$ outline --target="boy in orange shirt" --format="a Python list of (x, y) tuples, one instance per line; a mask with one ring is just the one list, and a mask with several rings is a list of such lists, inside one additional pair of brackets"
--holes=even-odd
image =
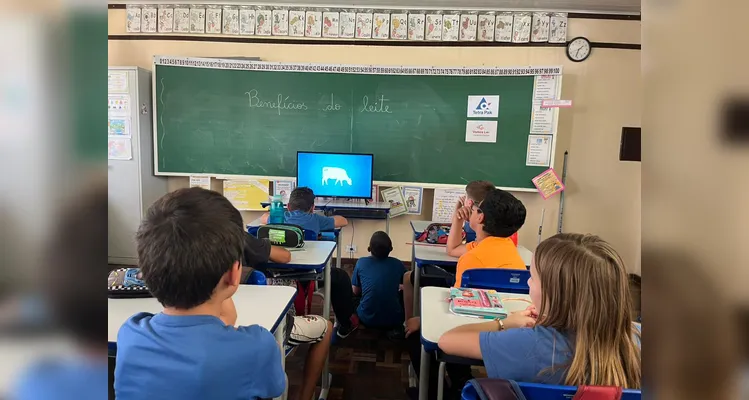
[[(461, 254), (456, 268), (455, 283), (451, 286), (460, 287), (463, 272), (468, 269), (482, 268), (527, 269), (524, 262), (510, 237), (520, 229), (525, 222), (526, 210), (522, 202), (508, 192), (495, 188), (486, 191), (486, 195), (481, 202), (473, 202), (469, 207), (460, 202), (456, 206), (456, 211), (453, 215), (451, 232), (460, 232), (463, 228), (463, 224), (467, 219), (471, 228), (476, 231), (476, 241), (466, 244), (461, 244), (461, 235), (450, 235), (447, 242), (448, 254), (455, 255)], [(413, 291), (418, 289), (413, 287), (413, 276), (411, 270), (404, 275), (404, 283), (403, 287), (405, 315), (407, 320), (413, 317)], [(438, 286), (432, 283), (421, 282), (421, 286)], [(404, 284), (410, 280), (411, 285)]]

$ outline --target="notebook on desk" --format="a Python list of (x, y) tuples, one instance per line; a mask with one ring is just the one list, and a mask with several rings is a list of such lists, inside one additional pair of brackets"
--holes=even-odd
[(457, 315), (470, 316), (474, 317), (492, 319), (496, 318), (503, 319), (507, 317), (507, 312), (502, 303), (499, 294), (494, 290), (490, 290), (463, 288), (451, 288), (450, 295), (450, 303), (449, 310)]

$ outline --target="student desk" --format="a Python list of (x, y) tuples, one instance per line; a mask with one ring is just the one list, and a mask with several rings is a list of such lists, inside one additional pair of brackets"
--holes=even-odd
[[(417, 311), (419, 308), (419, 287), (420, 282), (421, 266), (428, 264), (451, 267), (456, 266), (459, 258), (447, 255), (445, 245), (415, 244), (412, 245), (412, 268), (414, 275), (414, 299), (413, 308), (415, 316), (418, 316)], [(530, 267), (532, 257), (533, 253), (522, 245), (518, 245), (517, 249), (526, 266)], [(414, 233), (422, 232), (432, 221), (411, 221), (411, 225)]]
[[(463, 316), (459, 316), (449, 311), (448, 304), (450, 289), (434, 287), (426, 287), (421, 289), (422, 304), (421, 309), (421, 364), (419, 378), (419, 400), (428, 400), (429, 365), (432, 358), (428, 354), (438, 349), (438, 341), (444, 333), (458, 326), (476, 323), (488, 322), (490, 320)], [(522, 301), (509, 301), (504, 304), (509, 312), (521, 311), (527, 308), (529, 304)], [(501, 298), (521, 298), (530, 300), (529, 295), (510, 293), (499, 293)]]
[[(285, 321), (286, 314), (292, 305), (296, 294), (296, 288), (281, 286), (262, 286), (240, 285), (233, 297), (237, 312), (236, 326), (247, 326), (256, 324), (267, 329), (273, 333), (281, 349), (282, 365), (285, 369), (284, 343)], [(163, 306), (154, 298), (110, 299), (108, 301), (108, 343), (111, 349), (116, 350), (117, 335), (120, 328), (127, 319), (140, 312), (158, 313), (163, 310)]]
[[(327, 212), (332, 210), (341, 209), (364, 212), (369, 211), (383, 211), (385, 214), (385, 232), (389, 234), (389, 218), (390, 206), (389, 202), (369, 202), (369, 204), (362, 204), (349, 201), (324, 201), (326, 202), (315, 201), (315, 209)], [(268, 207), (271, 202), (261, 202), (261, 207)], [(284, 204), (285, 208), (288, 204)], [(352, 219), (357, 217), (351, 217)]]
[[(333, 230), (336, 240), (336, 268), (341, 268), (342, 264), (342, 253), (341, 255), (342, 249), (341, 245), (342, 229), (340, 228), (336, 228)], [(246, 225), (246, 228), (256, 228), (266, 224), (262, 221), (262, 217), (259, 217)], [(306, 246), (307, 241), (304, 245)]]
[[(324, 270), (324, 291), (323, 316), (326, 320), (330, 320), (331, 294), (331, 276), (330, 269), (328, 265), (334, 249), (337, 247), (335, 242), (327, 241), (311, 241), (305, 242), (304, 249), (291, 251), (291, 261), (286, 264), (275, 263), (271, 262), (263, 264), (263, 267), (275, 269), (286, 269), (304, 271), (317, 271)], [(328, 364), (328, 360), (326, 357), (322, 375), (322, 390), (319, 399), (326, 399), (330, 386), (330, 380)]]

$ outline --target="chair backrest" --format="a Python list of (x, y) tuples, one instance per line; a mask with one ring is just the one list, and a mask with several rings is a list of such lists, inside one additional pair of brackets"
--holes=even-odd
[[(533, 383), (525, 383), (519, 382), (518, 384), (527, 400), (571, 400), (578, 391), (578, 387), (558, 385), (548, 385)], [(641, 400), (641, 390), (636, 390), (626, 389), (622, 391), (621, 400)]]
[(318, 239), (318, 235), (316, 232), (309, 230), (304, 229), (304, 240), (307, 241), (317, 241)]
[[(543, 384), (516, 382), (526, 400), (572, 400), (578, 391), (578, 387), (558, 385), (547, 385)], [(472, 380), (467, 383), (463, 389), (461, 397), (462, 400), (482, 400), (476, 387), (477, 385), (484, 389), (488, 389), (494, 386), (502, 388), (502, 385), (488, 385), (486, 381), (502, 381), (504, 380), (481, 379), (479, 380)], [(626, 389), (622, 391), (621, 400), (641, 400), (641, 390), (636, 390)], [(492, 398), (491, 393), (486, 392), (484, 396)], [(479, 384), (480, 381), (485, 381)]]
[(493, 289), (498, 291), (514, 293), (529, 294), (529, 287), (527, 282), (530, 277), (530, 271), (526, 270), (486, 268), (468, 269), (462, 274), (461, 283), (462, 287), (482, 289)]

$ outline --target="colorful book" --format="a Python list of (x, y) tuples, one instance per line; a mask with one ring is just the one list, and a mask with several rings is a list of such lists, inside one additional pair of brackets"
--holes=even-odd
[(506, 318), (508, 314), (502, 303), (498, 292), (494, 290), (490, 290), (463, 288), (451, 288), (450, 295), (450, 311), (458, 315), (470, 316), (475, 317), (491, 319), (497, 318), (502, 319)]

